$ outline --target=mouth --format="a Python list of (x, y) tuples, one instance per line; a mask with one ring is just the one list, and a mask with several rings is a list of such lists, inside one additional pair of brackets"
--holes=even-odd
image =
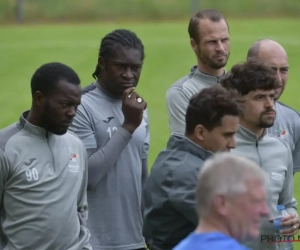
[(274, 116), (277, 114), (273, 111), (269, 111), (271, 112), (265, 112), (264, 115), (270, 116)]
[(65, 122), (61, 123), (63, 127), (69, 127), (72, 123), (72, 121), (67, 121), (69, 122)]

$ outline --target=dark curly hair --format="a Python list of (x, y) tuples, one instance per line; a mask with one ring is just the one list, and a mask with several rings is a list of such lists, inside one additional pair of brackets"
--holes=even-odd
[(230, 72), (226, 73), (226, 74), (221, 80), (221, 85), (227, 89), (231, 89), (236, 90), (239, 94), (243, 96), (248, 94), (249, 92), (259, 90), (270, 90), (278, 88), (279, 84), (278, 80), (272, 67), (262, 62), (255, 60), (249, 60), (249, 61), (242, 63), (237, 64), (232, 67)]
[(232, 90), (228, 90), (224, 88), (219, 84), (216, 84), (211, 87), (205, 88), (197, 94), (192, 97), (187, 108), (186, 117), (186, 135), (190, 135), (194, 133), (195, 127), (200, 124), (204, 126), (206, 129), (211, 130), (221, 125), (222, 119), (225, 115), (239, 116), (241, 112), (240, 108), (236, 100), (237, 95), (236, 91)]

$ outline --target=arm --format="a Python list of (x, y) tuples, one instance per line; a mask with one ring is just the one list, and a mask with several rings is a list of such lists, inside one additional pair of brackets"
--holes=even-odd
[(285, 205), (286, 209), (289, 214), (296, 214), (298, 218), (297, 210), (296, 205), (297, 207), (297, 202), (293, 196), (294, 194), (293, 172), (293, 166), (292, 155), (290, 150), (288, 146), (287, 150), (288, 154), (288, 166), (287, 171), (284, 182), (283, 188), (279, 196), (278, 204), (282, 204)]
[(294, 127), (295, 138), (293, 138), (294, 140), (295, 147), (292, 153), (293, 159), (293, 172), (300, 172), (300, 117), (298, 117), (298, 118), (295, 122), (295, 129)]
[(5, 187), (9, 172), (9, 162), (3, 150), (1, 148), (0, 151), (0, 211), (2, 210), (3, 202), (3, 196), (5, 191)]
[(148, 176), (148, 157), (150, 145), (150, 128), (148, 115), (148, 111), (146, 109), (145, 111), (145, 115), (144, 115), (146, 123), (147, 123), (147, 129), (145, 141), (143, 146), (142, 157), (141, 156), (142, 160), (142, 203), (141, 210), (142, 208), (142, 213), (143, 215), (144, 207), (144, 203), (143, 192)]
[(193, 223), (196, 227), (198, 223), (198, 216), (196, 210), (195, 192), (197, 181), (197, 173), (194, 169), (192, 170), (186, 165), (180, 164), (173, 174), (173, 178), (169, 194), (169, 198), (174, 208), (180, 213), (188, 220)]
[(101, 179), (115, 164), (120, 155), (131, 139), (133, 135), (125, 129), (121, 127), (116, 131), (106, 145), (99, 149), (97, 149), (97, 145), (92, 125), (84, 108), (80, 105), (77, 112), (76, 116), (69, 130), (73, 132), (81, 139), (84, 144), (88, 154), (88, 166), (89, 170), (88, 181), (88, 190), (93, 189)]
[(178, 88), (173, 87), (169, 89), (168, 89), (166, 97), (167, 110), (169, 119), (169, 125), (171, 133), (176, 133), (185, 134), (185, 117), (187, 108), (189, 103), (189, 99), (183, 94), (182, 90)]
[(83, 247), (82, 249), (86, 250), (90, 250), (92, 249), (89, 243), (90, 236), (90, 232), (87, 228), (88, 210), (87, 193), (88, 172), (88, 160), (87, 155), (85, 149), (83, 149), (84, 154), (85, 158), (85, 162), (84, 167), (82, 180), (80, 189), (78, 193), (77, 204), (77, 210), (78, 216), (80, 223), (80, 235), (84, 235), (85, 237), (83, 240)]

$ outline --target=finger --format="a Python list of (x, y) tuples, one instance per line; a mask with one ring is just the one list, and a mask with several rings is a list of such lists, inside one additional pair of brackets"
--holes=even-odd
[(281, 226), (285, 226), (298, 225), (298, 223), (299, 223), (297, 218), (294, 218), (287, 221), (283, 221), (282, 219)]
[(298, 230), (298, 228), (296, 231), (296, 229), (292, 227), (293, 228), (281, 230), (280, 233), (280, 234), (290, 236), (288, 235), (293, 235), (297, 234)]
[(292, 215), (288, 215), (288, 216), (282, 218), (282, 222), (290, 221), (291, 220), (295, 218), (297, 216), (293, 214)]
[(135, 89), (135, 87), (130, 87), (132, 88), (128, 88), (123, 91), (123, 97), (127, 97), (128, 99), (128, 97)]

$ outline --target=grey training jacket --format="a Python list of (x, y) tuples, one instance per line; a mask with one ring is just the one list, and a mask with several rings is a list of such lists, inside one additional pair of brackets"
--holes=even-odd
[(86, 190), (87, 186), (87, 153), (82, 143), (76, 136), (69, 132), (61, 136), (49, 133), (42, 128), (34, 126), (25, 120), (27, 112), (20, 117), (20, 121), (0, 131), (0, 146), (6, 154), (0, 154), (0, 162), (5, 162), (5, 156), (8, 160), (8, 164), (1, 164), (0, 187), (0, 212), (1, 216), (0, 237), (0, 250), (75, 250), (92, 249), (89, 244), (89, 232), (86, 227), (87, 211), (88, 211)]
[(270, 243), (275, 233), (272, 223), (268, 221), (270, 217), (276, 216), (277, 204), (284, 204), (289, 214), (297, 214), (296, 210), (297, 202), (293, 197), (294, 193), (293, 172), (293, 163), (291, 151), (288, 145), (283, 143), (281, 140), (266, 133), (266, 130), (263, 136), (257, 140), (256, 135), (240, 125), (236, 137), (237, 147), (231, 151), (232, 153), (243, 156), (257, 163), (266, 173), (268, 177), (268, 182), (266, 186), (269, 207), (270, 209), (270, 213), (269, 217), (263, 219), (260, 231), (260, 236), (255, 240), (247, 244), (247, 246), (254, 250), (275, 250), (275, 244)]

